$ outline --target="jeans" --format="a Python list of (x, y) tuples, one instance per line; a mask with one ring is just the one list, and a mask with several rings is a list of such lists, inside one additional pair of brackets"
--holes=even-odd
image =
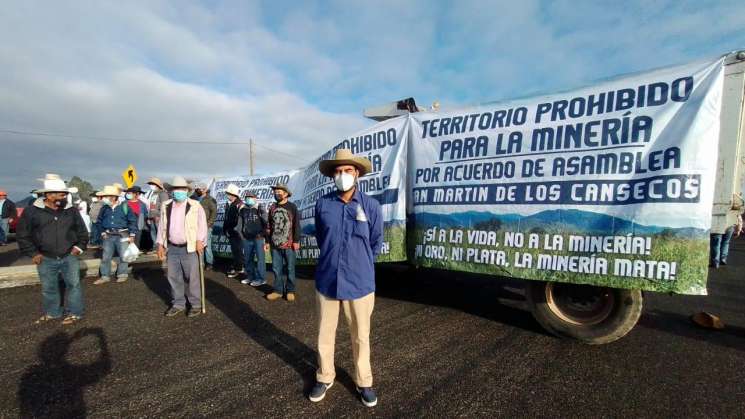
[(79, 260), (76, 256), (70, 255), (60, 258), (53, 258), (43, 257), (42, 261), (37, 267), (37, 271), (42, 287), (42, 305), (45, 314), (51, 317), (61, 317), (63, 312), (60, 302), (59, 275), (62, 274), (66, 287), (66, 297), (65, 308), (67, 313), (78, 316), (82, 316), (83, 312), (83, 296), (82, 287), (80, 281), (80, 265)]
[(100, 224), (96, 222), (91, 224), (91, 244), (97, 246), (101, 244), (101, 231)]
[(1, 219), (0, 220), (0, 243), (7, 243), (8, 241), (9, 229), (9, 221), (11, 221), (7, 218), (3, 218)]
[(238, 234), (228, 236), (230, 244), (233, 261), (232, 267), (237, 273), (243, 269), (243, 262), (244, 258), (243, 251), (243, 245), (242, 240)]
[(724, 234), (710, 234), (710, 265), (717, 267), (721, 264), (726, 264), (729, 251), (729, 245), (734, 232), (734, 227), (731, 226), (725, 230)]
[[(243, 240), (243, 244), (245, 257), (245, 264), (244, 264), (247, 275), (253, 280), (262, 282), (265, 281), (266, 269), (264, 246), (264, 240), (262, 237), (261, 239)], [(254, 262), (254, 255), (256, 255), (257, 263)]]
[(121, 242), (123, 237), (117, 234), (109, 235), (103, 240), (103, 253), (100, 268), (101, 277), (111, 279), (111, 263), (115, 250), (119, 256), (120, 260), (117, 266), (116, 275), (118, 277), (124, 277), (128, 276), (128, 263), (121, 260), (121, 258), (129, 243), (128, 241)]
[(208, 227), (207, 237), (204, 252), (204, 260), (206, 265), (213, 265), (214, 261), (212, 246), (212, 229)]
[[(277, 249), (272, 247), (271, 251), (272, 259), (272, 268), (275, 277), (274, 284), (274, 291), (281, 294), (285, 291), (289, 293), (291, 292), (295, 292), (295, 263), (296, 255), (294, 249)], [(286, 268), (287, 278), (286, 283), (283, 276), (283, 268)]]
[(157, 239), (157, 229), (158, 225), (154, 220), (150, 222), (149, 228), (150, 236), (153, 244), (153, 248), (157, 250), (157, 243), (156, 245)]

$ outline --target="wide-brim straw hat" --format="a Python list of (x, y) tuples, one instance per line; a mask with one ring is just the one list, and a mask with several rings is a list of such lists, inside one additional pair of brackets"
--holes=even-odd
[(111, 196), (118, 197), (120, 196), (119, 190), (116, 186), (112, 185), (106, 185), (102, 190), (96, 193), (96, 196), (99, 197)]
[(225, 193), (228, 194), (238, 197), (240, 197), (240, 189), (237, 185), (233, 184), (229, 184), (225, 189)]
[(166, 185), (167, 189), (171, 190), (177, 188), (186, 188), (190, 190), (192, 189), (191, 185), (186, 181), (186, 179), (181, 176), (175, 176), (172, 182)]
[(270, 187), (272, 188), (270, 189), (275, 190), (277, 189), (285, 191), (288, 195), (288, 197), (292, 197), (292, 193), (289, 189), (286, 184), (278, 184)]
[(147, 184), (152, 184), (157, 186), (162, 189), (166, 189), (165, 188), (162, 181), (158, 178), (156, 177), (152, 177), (148, 180)]
[(355, 156), (349, 149), (336, 149), (334, 159), (324, 160), (319, 163), (319, 169), (322, 174), (329, 177), (334, 177), (334, 172), (336, 167), (342, 165), (352, 165), (358, 168), (361, 177), (372, 171), (372, 164), (368, 158)]
[(69, 193), (69, 190), (66, 185), (64, 181), (60, 179), (44, 179), (43, 182), (43, 187), (36, 190), (36, 194), (37, 193), (62, 192)]

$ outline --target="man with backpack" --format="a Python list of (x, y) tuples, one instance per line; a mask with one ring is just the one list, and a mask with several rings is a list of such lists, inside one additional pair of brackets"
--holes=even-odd
[[(248, 193), (245, 200), (245, 206), (242, 207), (239, 213), (240, 222), (239, 220), (241, 234), (243, 242), (245, 261), (244, 265), (247, 277), (240, 282), (246, 284), (256, 287), (266, 284), (266, 267), (264, 250), (265, 238), (266, 232), (268, 228), (266, 215), (259, 205), (255, 195), (252, 193)], [(255, 254), (257, 261), (254, 261)]]

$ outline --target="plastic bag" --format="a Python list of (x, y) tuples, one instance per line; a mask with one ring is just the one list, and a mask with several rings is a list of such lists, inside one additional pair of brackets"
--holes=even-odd
[(122, 260), (127, 263), (130, 263), (135, 261), (138, 257), (140, 253), (140, 251), (137, 246), (133, 243), (130, 243), (125, 250), (123, 255), (122, 256)]

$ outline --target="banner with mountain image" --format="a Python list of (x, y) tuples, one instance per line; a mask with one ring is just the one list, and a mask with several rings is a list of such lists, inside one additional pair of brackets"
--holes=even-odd
[[(315, 265), (319, 252), (315, 237), (314, 211), (317, 198), (336, 190), (333, 179), (323, 176), (319, 171), (320, 160), (332, 159), (337, 148), (350, 149), (354, 155), (368, 158), (372, 164), (372, 172), (358, 179), (358, 189), (378, 200), (382, 206), (384, 222), (384, 238), (382, 250), (376, 261), (381, 262), (406, 261), (406, 177), (408, 122), (406, 116), (382, 122), (342, 140), (304, 169), (285, 171), (263, 176), (243, 176), (216, 178), (210, 188), (218, 203), (218, 212), (212, 238), (213, 250), (218, 257), (232, 257), (229, 242), (221, 230), (227, 201), (225, 190), (230, 183), (237, 185), (241, 192), (242, 199), (250, 192), (255, 194), (261, 207), (267, 210), (274, 201), (271, 186), (281, 183), (286, 183), (293, 195), (288, 199), (297, 206), (301, 231), (300, 246), (296, 261), (298, 265)], [(271, 260), (268, 251), (267, 261)]]
[(413, 217), (409, 235), (415, 265), (530, 279), (691, 294), (705, 294), (709, 249), (709, 235), (716, 168), (723, 75), (722, 59), (650, 71), (559, 94), (478, 107), (451, 113), (419, 113), (411, 115), (409, 163), (409, 210)]

